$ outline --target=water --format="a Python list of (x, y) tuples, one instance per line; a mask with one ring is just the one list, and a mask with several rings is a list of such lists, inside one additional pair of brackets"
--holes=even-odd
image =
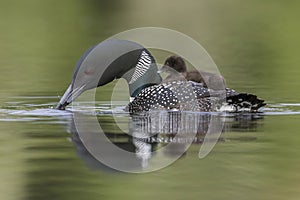
[[(247, 2), (235, 0), (230, 2), (216, 1), (192, 1), (188, 3), (179, 1), (166, 2), (156, 1), (139, 1), (133, 0), (124, 2), (114, 1), (107, 2), (90, 0), (86, 1), (65, 1), (59, 2), (30, 0), (25, 2), (13, 0), (14, 1), (0, 1), (0, 42), (0, 159), (0, 199), (200, 199), (299, 199), (300, 129), (299, 58), (299, 3), (278, 1), (267, 2), (255, 1)], [(203, 159), (199, 159), (198, 154), (205, 135), (200, 134), (184, 155), (170, 166), (154, 172), (142, 174), (130, 174), (113, 171), (94, 161), (81, 144), (72, 125), (73, 113), (89, 115), (95, 107), (98, 117), (112, 141), (132, 150), (137, 147), (129, 144), (132, 139), (122, 134), (122, 130), (128, 130), (131, 118), (122, 111), (122, 103), (112, 107), (108, 103), (112, 88), (119, 83), (110, 84), (98, 89), (96, 107), (85, 104), (79, 104), (65, 111), (52, 110), (70, 82), (73, 68), (77, 60), (87, 48), (118, 32), (131, 28), (143, 26), (159, 26), (178, 30), (192, 37), (204, 46), (215, 61), (226, 80), (228, 86), (237, 90), (256, 94), (267, 101), (268, 105), (259, 115), (234, 115), (220, 116), (224, 123), (224, 130), (210, 154)], [(171, 158), (183, 146), (181, 146), (161, 154), (162, 158)], [(117, 117), (121, 129), (115, 126), (116, 121), (112, 120), (112, 110)], [(165, 55), (154, 54), (160, 64), (165, 59)], [(169, 140), (160, 143), (155, 148), (164, 146)], [(138, 167), (144, 167), (141, 161)], [(125, 95), (127, 91), (120, 89)], [(167, 134), (162, 137), (168, 139)]]
[[(7, 193), (17, 198), (56, 198), (60, 199), (76, 198), (80, 199), (89, 196), (93, 199), (102, 196), (111, 199), (125, 197), (127, 198), (150, 198), (142, 191), (148, 191), (154, 198), (163, 195), (184, 197), (183, 191), (188, 191), (187, 195), (191, 198), (201, 195), (208, 197), (220, 198), (233, 195), (237, 198), (243, 198), (243, 193), (248, 192), (253, 199), (265, 195), (267, 191), (276, 189), (282, 181), (286, 181), (276, 196), (285, 195), (285, 190), (290, 191), (292, 186), (298, 182), (294, 176), (297, 172), (297, 129), (300, 109), (298, 104), (288, 104), (282, 103), (269, 105), (259, 114), (225, 114), (220, 118), (225, 121), (223, 132), (217, 144), (209, 155), (203, 159), (198, 159), (198, 152), (203, 141), (204, 135), (199, 135), (193, 140), (193, 144), (184, 155), (173, 164), (161, 170), (143, 175), (123, 174), (110, 169), (95, 160), (84, 147), (76, 134), (76, 128), (72, 123), (74, 110), (70, 108), (66, 111), (58, 111), (51, 108), (55, 105), (52, 100), (57, 97), (49, 96), (12, 97), (0, 110), (0, 124), (4, 129), (1, 136), (2, 166), (2, 176), (6, 181)], [(102, 102), (98, 102), (96, 108), (98, 118), (107, 135), (112, 141), (122, 145), (120, 147), (134, 150), (134, 146), (131, 140), (118, 129), (112, 115), (114, 113), (128, 126), (129, 117), (127, 113), (121, 111), (123, 107), (112, 107)], [(168, 157), (174, 156), (180, 150), (180, 145), (174, 149), (170, 149), (162, 155)], [(159, 140), (158, 144), (164, 145), (171, 140)], [(47, 99), (50, 103), (30, 103)], [(220, 189), (223, 194), (207, 192)], [(287, 127), (294, 127), (288, 132), (283, 131)], [(143, 163), (135, 163), (140, 169)], [(76, 110), (87, 109), (79, 106)], [(84, 113), (93, 114), (86, 111)], [(266, 198), (271, 196), (266, 194)]]

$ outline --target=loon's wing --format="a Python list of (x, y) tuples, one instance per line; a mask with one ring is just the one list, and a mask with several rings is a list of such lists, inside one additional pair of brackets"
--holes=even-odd
[(235, 107), (236, 112), (242, 111), (246, 111), (255, 112), (260, 108), (266, 105), (266, 103), (264, 103), (264, 100), (260, 99), (255, 95), (246, 93), (239, 93), (234, 90), (230, 88), (226, 88), (226, 102), (234, 107)]
[(244, 93), (241, 93), (236, 95), (230, 96), (228, 96), (226, 100), (228, 104), (233, 106), (234, 107), (236, 112), (244, 111), (257, 112), (258, 109), (266, 105), (266, 103), (264, 103), (264, 100), (258, 98), (256, 95)]

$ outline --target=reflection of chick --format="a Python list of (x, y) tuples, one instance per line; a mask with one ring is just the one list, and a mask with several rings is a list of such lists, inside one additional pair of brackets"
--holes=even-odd
[(164, 66), (161, 69), (162, 72), (167, 72), (170, 74), (166, 77), (165, 82), (169, 81), (178, 80), (182, 80), (187, 79), (185, 80), (201, 83), (204, 85), (202, 86), (208, 87), (212, 89), (220, 89), (224, 88), (225, 84), (225, 82), (224, 78), (220, 75), (208, 72), (202, 71), (192, 70), (194, 71), (187, 71), (187, 69), (186, 65), (184, 61), (181, 57), (177, 56), (171, 56), (165, 60)]

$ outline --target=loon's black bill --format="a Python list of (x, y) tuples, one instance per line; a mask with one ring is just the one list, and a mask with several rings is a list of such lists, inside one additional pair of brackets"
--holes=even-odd
[(57, 104), (56, 109), (61, 110), (65, 110), (66, 106), (70, 103), (65, 102), (67, 103), (63, 104), (58, 103), (58, 106)]
[(73, 86), (71, 83), (68, 88), (65, 92), (61, 99), (60, 100), (57, 106), (56, 105), (56, 109), (61, 110), (65, 110), (65, 107), (68, 105), (81, 94), (84, 90), (85, 85), (81, 86), (82, 87), (78, 87), (74, 89), (73, 90)]

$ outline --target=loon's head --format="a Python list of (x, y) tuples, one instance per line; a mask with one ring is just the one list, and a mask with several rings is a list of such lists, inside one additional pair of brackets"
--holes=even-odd
[(130, 95), (132, 97), (136, 96), (143, 88), (161, 83), (161, 76), (157, 73), (158, 69), (154, 59), (150, 52), (141, 45), (127, 40), (106, 40), (87, 50), (78, 61), (75, 67), (71, 83), (58, 104), (56, 108), (62, 110), (83, 92), (89, 89), (92, 89), (109, 83), (115, 79), (124, 78), (128, 82)]

